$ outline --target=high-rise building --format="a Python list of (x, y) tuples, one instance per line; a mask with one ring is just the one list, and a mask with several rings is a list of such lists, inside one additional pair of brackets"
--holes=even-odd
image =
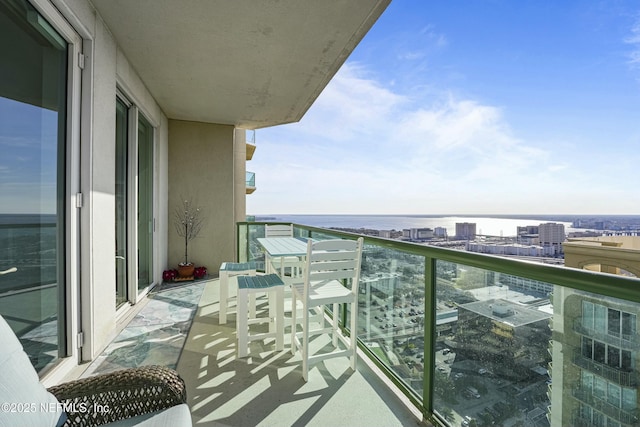
[(561, 254), (563, 250), (562, 244), (566, 239), (564, 224), (558, 223), (544, 223), (539, 225), (539, 243), (541, 246), (551, 248), (554, 254)]
[(434, 230), (434, 236), (440, 238), (444, 238), (448, 236), (446, 227), (435, 227)]
[[(640, 383), (638, 354), (640, 349), (638, 306), (631, 302), (556, 286), (554, 293), (553, 337), (551, 351), (553, 363), (549, 370), (552, 382), (549, 392), (551, 403), (548, 416), (551, 426), (637, 426), (640, 422), (638, 387)], [(564, 243), (565, 263), (566, 267), (581, 268), (612, 273), (630, 273), (637, 276), (640, 272), (640, 238), (602, 237)]]
[(456, 223), (456, 239), (460, 239), (471, 240), (475, 238), (476, 234), (476, 223), (469, 223), (465, 222), (463, 223)]

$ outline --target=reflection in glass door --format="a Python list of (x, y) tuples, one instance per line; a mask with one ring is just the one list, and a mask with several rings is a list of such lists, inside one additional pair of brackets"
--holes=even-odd
[(116, 273), (116, 308), (128, 301), (127, 284), (127, 274), (128, 270), (127, 257), (128, 252), (127, 247), (128, 243), (127, 234), (128, 193), (127, 189), (128, 183), (128, 175), (127, 171), (128, 167), (128, 108), (123, 101), (118, 98), (116, 110), (116, 153), (115, 176), (115, 235), (116, 251), (115, 255)]
[(65, 293), (66, 289), (65, 222), (66, 167), (67, 77), (68, 45), (58, 32), (25, 0), (0, 1), (0, 58), (0, 212), (0, 313), (16, 333), (31, 361), (38, 371), (44, 370), (66, 355)]
[(153, 129), (149, 122), (141, 115), (139, 115), (138, 124), (138, 290), (141, 291), (153, 283), (153, 234), (154, 230), (153, 215), (153, 178), (154, 174), (153, 165), (154, 152), (153, 147)]

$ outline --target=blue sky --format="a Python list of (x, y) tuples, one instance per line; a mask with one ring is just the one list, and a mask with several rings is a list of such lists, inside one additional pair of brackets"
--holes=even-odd
[(54, 111), (6, 98), (0, 97), (0, 148), (2, 152), (0, 159), (0, 214), (17, 213), (52, 214), (56, 212), (57, 192), (56, 184), (57, 178), (57, 142), (58, 114)]
[(522, 0), (452, 1), (394, 0), (300, 122), (256, 131), (257, 150), (246, 169), (256, 172), (257, 191), (246, 198), (248, 214), (306, 213), (387, 214), (640, 214), (640, 1), (534, 1)]

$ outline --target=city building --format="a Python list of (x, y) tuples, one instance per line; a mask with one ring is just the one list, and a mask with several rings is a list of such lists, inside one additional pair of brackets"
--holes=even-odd
[(558, 223), (544, 223), (539, 225), (539, 244), (546, 248), (550, 248), (554, 254), (562, 254), (563, 252), (562, 244), (566, 239), (564, 224)]
[[(638, 356), (640, 349), (639, 324), (637, 304), (611, 297), (605, 297), (557, 286), (554, 292), (553, 339), (549, 350), (553, 357), (553, 365), (549, 368), (552, 381), (549, 392), (552, 404), (549, 408), (548, 417), (552, 426), (578, 425), (585, 426), (637, 426), (640, 421), (640, 402), (638, 394), (640, 362)], [(569, 267), (638, 277), (640, 273), (640, 237), (597, 237), (586, 239), (572, 240), (564, 243), (565, 266)]]
[(508, 286), (509, 288), (516, 289), (520, 291), (528, 293), (532, 292), (544, 295), (551, 295), (553, 291), (553, 286), (548, 283), (524, 278), (512, 275), (500, 275), (498, 281), (500, 284)]
[(455, 228), (456, 226), (456, 239), (463, 240), (471, 240), (475, 239), (476, 233), (476, 223), (469, 223), (465, 222), (463, 223), (456, 223)]
[(474, 366), (475, 371), (483, 367), (501, 378), (508, 378), (513, 381), (526, 381), (532, 377), (540, 378), (539, 366), (547, 367), (550, 357), (546, 351), (536, 351), (552, 337), (548, 326), (551, 314), (534, 306), (530, 306), (503, 299), (489, 299), (459, 305), (455, 339), (458, 354), (470, 359), (483, 361), (484, 366)]
[(518, 236), (525, 235), (535, 235), (539, 234), (539, 226), (532, 225), (529, 225), (525, 226), (518, 226), (517, 229), (517, 234)]
[(549, 256), (549, 251), (541, 246), (510, 243), (487, 243), (474, 241), (474, 242), (466, 242), (466, 250), (472, 252), (485, 253), (495, 255), (519, 256), (538, 257)]
[(416, 241), (423, 241), (431, 239), (434, 237), (434, 233), (433, 229), (427, 228), (412, 228), (410, 229), (403, 229), (403, 237), (405, 240)]
[(392, 238), (393, 236), (393, 231), (391, 230), (379, 230), (379, 237), (386, 238)]
[(540, 240), (539, 238), (539, 234), (521, 234), (517, 236), (517, 240), (520, 244), (527, 245), (539, 245)]
[[(173, 214), (185, 199), (194, 201), (206, 215), (207, 224), (189, 246), (188, 260), (216, 274), (221, 262), (237, 259), (237, 222), (246, 220), (246, 194), (255, 189), (255, 176), (245, 169), (255, 147), (246, 131), (299, 121), (388, 5), (390, 0), (341, 0), (329, 2), (218, 2), (78, 0), (0, 0), (0, 35), (11, 45), (3, 50), (0, 71), (0, 109), (6, 126), (0, 127), (0, 139), (29, 141), (3, 150), (3, 158), (15, 164), (25, 157), (31, 160), (24, 186), (3, 186), (0, 212), (8, 223), (2, 225), (3, 269), (17, 266), (14, 272), (0, 276), (0, 311), (20, 337), (37, 332), (43, 341), (26, 348), (45, 384), (55, 384), (79, 364), (93, 360), (115, 336), (130, 312), (163, 277), (163, 270), (177, 267), (185, 258), (185, 245), (174, 229)], [(10, 221), (12, 217), (26, 212), (33, 215)], [(24, 233), (31, 233), (32, 241), (25, 243)], [(24, 262), (25, 250), (34, 258)]]
[(448, 236), (446, 227), (435, 227), (434, 230), (434, 236), (438, 238), (447, 238)]

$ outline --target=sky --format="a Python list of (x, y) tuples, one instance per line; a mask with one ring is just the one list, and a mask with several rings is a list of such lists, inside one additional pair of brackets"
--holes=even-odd
[(256, 173), (256, 192), (247, 196), (247, 214), (640, 214), (640, 1), (508, 0), (462, 1), (434, 0), (394, 0), (299, 122), (255, 131), (256, 151), (246, 170)]

